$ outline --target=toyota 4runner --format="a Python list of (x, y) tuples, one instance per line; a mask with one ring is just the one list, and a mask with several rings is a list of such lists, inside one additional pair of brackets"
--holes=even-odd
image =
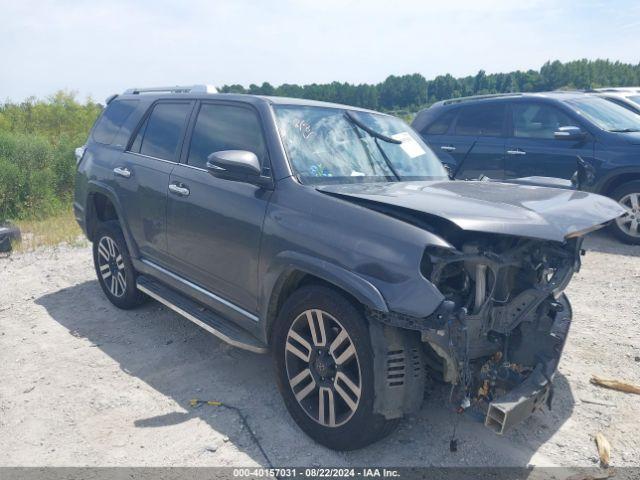
[(346, 106), (295, 99), (212, 93), (206, 86), (162, 89), (133, 89), (113, 97), (91, 131), (87, 144), (79, 150), (74, 207), (76, 218), (93, 245), (94, 264), (100, 286), (114, 306), (130, 310), (150, 296), (229, 344), (258, 353), (271, 352), (283, 401), (296, 423), (315, 440), (334, 449), (356, 449), (388, 434), (403, 415), (421, 408), (427, 374), (453, 384), (452, 400), (458, 409), (481, 411), (487, 427), (501, 433), (549, 401), (553, 380), (571, 321), (571, 307), (563, 291), (580, 265), (581, 242), (586, 233), (602, 227), (625, 212), (616, 202), (599, 195), (572, 190), (477, 181), (452, 181), (432, 151), (408, 125), (393, 116)]

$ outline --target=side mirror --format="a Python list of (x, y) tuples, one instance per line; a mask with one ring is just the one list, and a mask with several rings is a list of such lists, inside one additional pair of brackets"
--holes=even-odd
[(208, 170), (212, 175), (223, 178), (236, 177), (240, 179), (245, 176), (260, 176), (261, 172), (260, 163), (256, 155), (252, 152), (241, 150), (226, 150), (212, 153), (208, 156), (206, 166)]
[(580, 127), (574, 126), (562, 126), (558, 130), (554, 132), (554, 138), (562, 140), (579, 140), (585, 137), (585, 133)]

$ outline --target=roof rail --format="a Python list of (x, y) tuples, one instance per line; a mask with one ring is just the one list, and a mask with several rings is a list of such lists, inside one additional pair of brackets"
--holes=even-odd
[(461, 97), (445, 100), (441, 104), (445, 105), (456, 103), (460, 103), (473, 100), (484, 99), (506, 97), (521, 96), (524, 94), (520, 92), (516, 93), (503, 93), (489, 94)]
[(125, 90), (124, 94), (160, 93), (219, 93), (215, 86), (202, 84), (204, 85), (177, 86), (161, 87), (137, 88), (132, 88)]

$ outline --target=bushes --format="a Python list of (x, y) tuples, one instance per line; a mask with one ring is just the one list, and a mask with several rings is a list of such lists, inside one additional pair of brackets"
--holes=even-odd
[(74, 149), (85, 142), (90, 128), (101, 109), (100, 105), (89, 102), (83, 105), (74, 100), (73, 94), (60, 92), (45, 101), (30, 100), (17, 104), (0, 104), (0, 218), (23, 218), (27, 217), (44, 218), (69, 206), (72, 197), (75, 172), (75, 160)]

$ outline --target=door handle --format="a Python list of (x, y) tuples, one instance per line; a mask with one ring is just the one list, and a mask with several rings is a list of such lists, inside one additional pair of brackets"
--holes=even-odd
[(131, 171), (125, 167), (115, 167), (113, 170), (114, 174), (125, 178), (129, 178), (131, 175)]
[(514, 150), (507, 150), (507, 152), (506, 153), (510, 155), (526, 155), (526, 152), (518, 148)]
[(451, 145), (446, 145), (444, 146), (440, 146), (441, 150), (448, 152), (451, 152), (456, 150), (456, 147), (455, 147)]
[(190, 190), (187, 187), (172, 183), (172, 184), (169, 185), (169, 190), (173, 193), (180, 196), (187, 196), (190, 194)]

